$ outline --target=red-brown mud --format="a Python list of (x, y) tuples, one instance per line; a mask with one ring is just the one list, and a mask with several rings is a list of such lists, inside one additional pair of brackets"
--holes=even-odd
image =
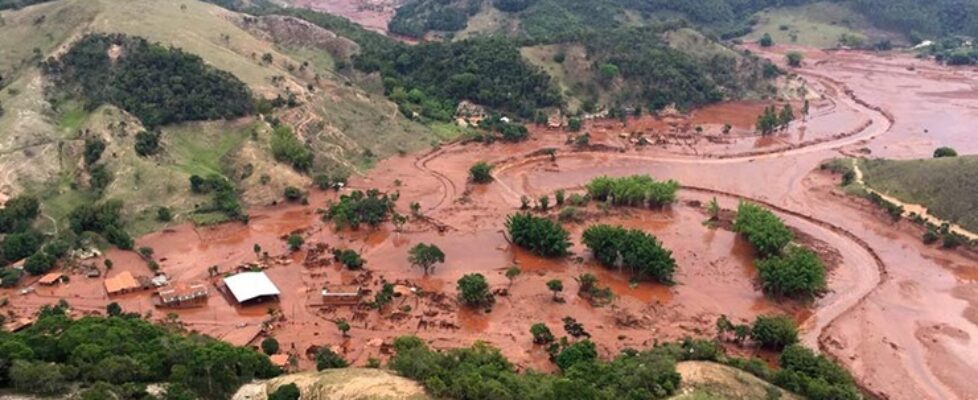
[[(236, 343), (247, 343), (263, 329), (300, 355), (314, 346), (333, 346), (356, 364), (387, 354), (392, 337), (415, 333), (439, 348), (462, 346), (481, 339), (497, 346), (520, 366), (551, 370), (544, 350), (532, 344), (529, 326), (540, 321), (562, 336), (562, 317), (571, 316), (584, 324), (604, 355), (684, 336), (712, 336), (715, 319), (722, 313), (743, 322), (763, 313), (791, 313), (802, 324), (804, 342), (843, 362), (867, 391), (886, 398), (975, 398), (969, 379), (977, 370), (978, 274), (974, 258), (923, 245), (914, 231), (880, 218), (874, 210), (837, 192), (833, 178), (813, 171), (826, 159), (865, 147), (888, 158), (927, 156), (938, 143), (974, 153), (978, 146), (964, 126), (974, 126), (978, 104), (965, 93), (976, 81), (973, 73), (934, 66), (906, 56), (810, 52), (807, 66), (796, 71), (818, 95), (809, 119), (794, 123), (785, 135), (763, 139), (750, 134), (750, 124), (763, 104), (728, 104), (702, 109), (674, 125), (703, 126), (707, 136), (723, 136), (713, 131), (728, 123), (735, 127), (724, 141), (694, 138), (684, 142), (668, 122), (648, 117), (627, 122), (590, 121), (584, 129), (592, 134), (591, 145), (580, 149), (567, 142), (570, 133), (535, 128), (531, 140), (516, 144), (450, 144), (423, 154), (384, 159), (366, 176), (354, 178), (350, 186), (400, 192), (398, 210), (407, 215), (410, 202), (419, 202), (426, 218), (414, 218), (398, 233), (388, 223), (374, 230), (336, 231), (315, 212), (337, 194), (313, 191), (309, 206), (288, 205), (250, 210), (251, 224), (200, 228), (183, 225), (139, 238), (136, 246), (152, 246), (163, 270), (176, 282), (217, 282), (208, 277), (207, 268), (215, 265), (222, 274), (259, 259), (252, 249), (256, 243), (271, 256), (266, 271), (283, 293), (278, 301), (244, 307), (233, 305), (214, 289), (205, 307), (171, 311), (153, 308), (148, 291), (108, 298), (100, 280), (72, 274), (70, 283), (22, 295), (13, 290), (0, 290), (12, 302), (2, 311), (20, 318), (63, 297), (79, 312), (102, 312), (109, 301), (160, 320), (172, 312), (188, 327)], [(576, 244), (585, 225), (599, 221), (638, 228), (657, 235), (678, 260), (677, 285), (631, 284), (626, 275), (597, 266), (578, 243), (573, 256), (559, 260), (541, 259), (510, 245), (503, 234), (505, 217), (518, 209), (520, 196), (536, 197), (560, 189), (573, 191), (597, 175), (649, 174), (682, 182), (681, 201), (665, 210), (587, 210), (584, 223), (567, 223)], [(730, 210), (742, 199), (760, 202), (775, 210), (794, 229), (834, 254), (828, 294), (811, 304), (779, 303), (765, 298), (757, 288), (750, 247), (730, 231), (703, 226), (704, 213), (689, 201), (705, 202), (714, 197)], [(324, 284), (359, 284), (374, 292), (383, 280), (397, 283), (398, 298), (382, 312), (365, 307), (312, 308), (317, 292)], [(295, 231), (306, 237), (307, 249), (322, 246), (357, 249), (367, 260), (365, 271), (347, 271), (318, 254), (308, 257), (305, 249), (290, 255), (282, 238)], [(455, 301), (457, 278), (472, 272), (483, 273), (499, 296), (490, 311), (465, 309)], [(585, 272), (595, 273), (618, 296), (612, 304), (597, 308), (578, 296), (574, 277)], [(427, 277), (407, 263), (407, 249), (420, 242), (436, 244), (446, 252), (446, 262)], [(116, 262), (109, 277), (127, 269), (138, 275), (150, 274), (144, 262), (133, 253), (113, 251), (106, 256)], [(480, 159), (496, 163), (494, 183), (476, 187), (467, 183), (467, 168)], [(544, 283), (551, 279), (564, 280), (563, 303), (554, 302)], [(333, 322), (341, 317), (351, 322), (351, 337), (343, 339)], [(634, 137), (662, 133), (664, 141), (640, 146)], [(515, 264), (523, 273), (510, 283), (503, 272)], [(539, 150), (557, 148), (555, 161)], [(947, 121), (920, 109), (951, 115)]]
[(293, 6), (313, 9), (344, 17), (369, 29), (381, 33), (387, 33), (387, 27), (396, 10), (405, 1), (401, 0), (288, 0)]

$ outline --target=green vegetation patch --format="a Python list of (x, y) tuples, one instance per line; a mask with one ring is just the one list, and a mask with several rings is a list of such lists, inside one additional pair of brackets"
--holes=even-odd
[(113, 104), (135, 115), (149, 128), (176, 122), (235, 118), (252, 112), (252, 102), (249, 90), (243, 83), (230, 74), (206, 65), (200, 57), (185, 53), (180, 50), (150, 43), (145, 39), (118, 34), (90, 34), (84, 37), (59, 59), (50, 59), (44, 63), (44, 71), (59, 80), (60, 88), (88, 101), (90, 108), (103, 103)]
[(978, 155), (915, 160), (861, 160), (860, 166), (864, 174), (864, 181), (870, 188), (887, 194), (908, 203), (923, 205), (934, 215), (957, 224), (971, 231), (978, 231), (978, 188)]

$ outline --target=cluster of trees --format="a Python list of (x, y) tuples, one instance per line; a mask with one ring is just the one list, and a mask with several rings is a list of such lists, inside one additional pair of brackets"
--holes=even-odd
[(567, 345), (555, 358), (561, 367), (561, 374), (552, 375), (529, 372), (521, 374), (498, 350), (480, 341), (470, 347), (455, 349), (442, 352), (431, 349), (418, 337), (399, 337), (394, 344), (396, 355), (390, 360), (390, 366), (401, 375), (421, 382), (436, 398), (485, 399), (544, 399), (567, 398), (607, 399), (630, 398), (655, 399), (668, 397), (679, 388), (681, 377), (676, 371), (676, 355), (664, 347), (641, 352), (633, 351), (621, 354), (609, 363), (599, 359), (593, 343), (586, 340)]
[(826, 288), (826, 275), (824, 265), (814, 252), (799, 245), (789, 245), (794, 238), (793, 232), (771, 211), (753, 203), (741, 202), (732, 228), (745, 237), (752, 245), (761, 259), (756, 263), (764, 291), (769, 294), (781, 297), (805, 297), (810, 298), (823, 292)]
[(314, 154), (311, 149), (300, 141), (291, 128), (285, 125), (279, 124), (274, 127), (270, 141), (271, 152), (276, 161), (289, 163), (292, 167), (298, 171), (307, 171), (312, 167), (314, 159)]
[[(235, 118), (251, 113), (253, 105), (248, 87), (231, 74), (206, 65), (201, 58), (174, 48), (167, 48), (138, 37), (132, 37), (120, 34), (89, 34), (81, 39), (59, 59), (50, 58), (43, 65), (45, 72), (56, 77), (62, 89), (87, 100), (89, 108), (106, 103), (115, 105), (135, 115), (149, 128), (175, 122)], [(110, 59), (110, 49), (119, 45), (122, 50), (117, 60)]]
[(756, 127), (757, 131), (764, 135), (770, 135), (777, 131), (786, 129), (795, 118), (793, 107), (789, 104), (785, 104), (779, 112), (775, 106), (771, 105), (765, 108), (762, 114), (758, 116)]
[(478, 127), (488, 132), (488, 134), (477, 137), (476, 140), (487, 143), (491, 143), (496, 140), (496, 136), (507, 142), (519, 142), (529, 138), (529, 132), (525, 125), (515, 122), (510, 121), (498, 114), (494, 114), (478, 122)]
[(549, 76), (523, 59), (515, 42), (511, 39), (496, 37), (447, 42), (429, 42), (414, 46), (401, 45), (367, 48), (354, 59), (355, 66), (366, 72), (380, 72), (384, 78), (385, 92), (408, 117), (420, 116), (436, 120), (449, 120), (453, 117), (456, 105), (462, 100), (468, 100), (480, 105), (530, 118), (540, 108), (559, 105), (562, 99)]
[(339, 202), (330, 204), (323, 218), (333, 221), (337, 229), (351, 228), (358, 229), (363, 222), (372, 227), (377, 227), (394, 211), (394, 207), (397, 196), (383, 193), (376, 189), (370, 189), (366, 193), (356, 190), (347, 195), (342, 195)]
[(798, 331), (793, 319), (783, 315), (758, 315), (752, 324), (733, 324), (725, 315), (721, 315), (716, 322), (718, 337), (723, 338), (732, 335), (735, 342), (743, 344), (748, 338), (758, 345), (765, 348), (778, 351), (798, 342)]
[(100, 203), (79, 205), (68, 214), (69, 226), (74, 233), (81, 234), (88, 232), (99, 234), (105, 238), (108, 242), (122, 249), (133, 249), (134, 241), (124, 229), (124, 223), (121, 213), (124, 203), (120, 200), (108, 200)]
[(237, 194), (237, 190), (234, 185), (228, 178), (217, 174), (213, 174), (206, 177), (202, 177), (197, 175), (193, 175), (189, 178), (190, 188), (191, 192), (197, 194), (213, 194), (211, 205), (199, 207), (194, 211), (200, 213), (219, 212), (225, 215), (229, 220), (248, 221), (248, 216), (240, 202)]
[(566, 255), (571, 245), (568, 232), (559, 224), (549, 219), (535, 216), (527, 213), (517, 213), (509, 216), (505, 224), (510, 240), (514, 243), (540, 256), (547, 257), (560, 257)]
[(140, 319), (138, 315), (117, 312), (115, 317), (87, 317), (73, 321), (67, 314), (67, 304), (42, 309), (36, 324), (18, 333), (0, 332), (0, 386), (27, 393), (47, 396), (61, 394), (76, 382), (82, 385), (80, 398), (145, 398), (147, 383), (167, 383), (166, 399), (227, 399), (242, 383), (255, 379), (266, 379), (281, 373), (264, 354), (194, 334), (186, 336)]
[(388, 24), (388, 30), (393, 33), (414, 38), (422, 38), (428, 31), (457, 31), (465, 28), (469, 17), (478, 12), (482, 2), (475, 0), (461, 0), (453, 2), (444, 1), (430, 2), (421, 1), (408, 3), (398, 8), (394, 16)]
[(588, 194), (592, 200), (606, 201), (619, 206), (639, 206), (660, 207), (676, 201), (676, 193), (680, 186), (677, 182), (672, 180), (664, 181), (657, 181), (646, 175), (634, 175), (626, 177), (615, 178), (604, 176), (592, 179), (587, 185)]
[[(35, 259), (29, 263), (32, 271), (36, 270), (41, 273), (46, 272), (54, 261), (46, 262), (53, 255), (41, 248), (46, 239), (44, 235), (32, 228), (33, 223), (40, 213), (40, 205), (37, 199), (31, 196), (22, 195), (8, 199), (0, 210), (0, 254), (0, 287), (12, 287), (18, 283), (23, 274), (20, 269), (10, 268), (4, 268), (9, 264), (27, 257)], [(25, 260), (25, 270), (28, 264)]]
[(604, 266), (610, 268), (626, 268), (637, 280), (653, 279), (665, 283), (671, 283), (673, 274), (676, 268), (676, 263), (670, 250), (664, 248), (656, 237), (640, 230), (600, 224), (591, 226), (585, 230), (582, 236), (582, 241), (591, 251), (594, 257)]

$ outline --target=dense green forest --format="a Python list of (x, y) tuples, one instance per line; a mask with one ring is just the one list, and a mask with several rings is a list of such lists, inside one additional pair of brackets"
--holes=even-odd
[(252, 113), (253, 101), (246, 85), (230, 74), (206, 65), (200, 57), (134, 37), (118, 34), (89, 34), (81, 39), (59, 59), (50, 58), (43, 65), (45, 72), (58, 80), (57, 88), (86, 100), (89, 108), (106, 103), (115, 105), (135, 115), (149, 128), (176, 122), (240, 117)]
[[(648, 22), (682, 19), (696, 25), (700, 30), (724, 38), (733, 38), (750, 32), (754, 14), (766, 8), (803, 5), (817, 2), (819, 0), (705, 0), (685, 1), (663, 0), (494, 0), (492, 6), (502, 11), (512, 13), (521, 21), (522, 34), (529, 39), (537, 41), (552, 41), (558, 38), (566, 39), (591, 32), (606, 30), (626, 26), (635, 14)], [(878, 27), (909, 35), (913, 34), (935, 36), (958, 35), (978, 36), (978, 0), (835, 0), (839, 3), (850, 5)], [(471, 0), (456, 1), (444, 0), (418, 0), (398, 9), (389, 29), (393, 32), (418, 38), (428, 31), (455, 31), (465, 28), (466, 21), (459, 22), (460, 17), (466, 14), (472, 15)], [(458, 12), (445, 12), (441, 10), (455, 10)]]
[(139, 315), (122, 313), (120, 308), (110, 306), (108, 317), (90, 317), (74, 320), (67, 315), (68, 304), (62, 303), (56, 306), (43, 308), (35, 325), (16, 333), (0, 332), (0, 387), (12, 388), (19, 392), (43, 395), (62, 394), (76, 385), (82, 386), (79, 395), (81, 399), (127, 399), (149, 398), (145, 392), (146, 383), (169, 383), (165, 399), (227, 399), (243, 382), (277, 376), (280, 372), (263, 353), (194, 334), (186, 335), (171, 321), (165, 325), (155, 325), (141, 319)]

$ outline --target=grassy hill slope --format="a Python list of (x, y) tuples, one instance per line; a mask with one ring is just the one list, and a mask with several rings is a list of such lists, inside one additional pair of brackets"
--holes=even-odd
[[(0, 103), (5, 111), (0, 117), (0, 190), (6, 196), (29, 191), (43, 198), (45, 219), (63, 227), (65, 214), (78, 205), (96, 198), (87, 188), (88, 177), (81, 159), (85, 138), (99, 137), (108, 144), (101, 161), (115, 178), (100, 197), (126, 199), (127, 229), (139, 234), (162, 226), (154, 218), (157, 206), (170, 206), (180, 221), (190, 217), (196, 206), (209, 202), (209, 198), (189, 194), (189, 175), (218, 174), (237, 184), (239, 196), (249, 204), (265, 204), (280, 198), (285, 185), (306, 186), (311, 179), (272, 159), (269, 150), (270, 125), (252, 116), (240, 120), (187, 123), (160, 127), (163, 152), (153, 157), (138, 157), (134, 151), (134, 134), (142, 129), (138, 119), (109, 105), (87, 111), (79, 101), (60, 99), (49, 103), (49, 79), (38, 69), (38, 61), (63, 53), (73, 42), (88, 32), (123, 33), (178, 48), (201, 57), (206, 64), (229, 72), (246, 84), (254, 95), (268, 98), (293, 95), (299, 106), (280, 110), (271, 115), (294, 127), (299, 138), (317, 154), (311, 174), (342, 169), (356, 171), (370, 166), (376, 158), (419, 149), (447, 138), (427, 126), (403, 118), (396, 105), (337, 73), (337, 59), (316, 46), (322, 41), (293, 40), (289, 24), (298, 24), (294, 31), (314, 33), (316, 38), (333, 34), (300, 21), (285, 21), (284, 32), (267, 32), (271, 28), (248, 17), (205, 3), (192, 0), (178, 2), (89, 0), (60, 0), (15, 10), (2, 10), (0, 30)], [(196, 215), (195, 220), (212, 221), (213, 217)], [(261, 60), (268, 53), (272, 62)]]
[(930, 212), (939, 217), (954, 222), (971, 231), (978, 231), (978, 164), (978, 156), (955, 157), (915, 160), (866, 160), (861, 163), (866, 184), (870, 187), (909, 203), (920, 204), (928, 208)]

